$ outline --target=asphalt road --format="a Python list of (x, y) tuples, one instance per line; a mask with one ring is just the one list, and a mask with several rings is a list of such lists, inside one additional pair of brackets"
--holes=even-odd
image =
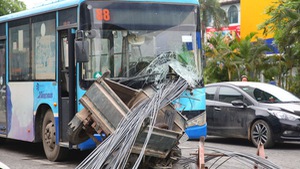
[[(268, 160), (283, 169), (296, 169), (300, 168), (300, 159), (299, 161), (300, 153), (300, 142), (290, 142), (288, 143), (278, 143), (274, 148), (270, 149), (265, 149), (265, 156), (266, 154)], [(205, 147), (212, 147), (237, 152), (253, 155), (256, 155), (257, 151), (257, 148), (252, 145), (252, 143), (246, 140), (242, 139), (225, 138), (209, 136), (206, 140), (205, 143)], [(192, 147), (196, 146), (198, 145), (198, 141), (189, 141), (188, 145)], [(243, 165), (239, 165), (241, 166), (236, 168), (248, 168)]]
[(4, 163), (5, 164), (12, 169), (22, 169), (26, 168), (35, 169), (52, 169), (56, 168), (74, 169), (88, 154), (88, 152), (72, 151), (71, 151), (69, 160), (65, 162), (51, 162), (47, 160), (44, 154), (42, 144), (36, 143), (30, 143), (18, 141), (11, 140), (7, 140), (3, 141), (3, 139), (0, 139), (0, 162)]
[[(21, 169), (25, 168), (38, 169), (50, 169), (57, 168), (74, 169), (89, 153), (88, 151), (84, 152), (76, 151), (71, 151), (70, 158), (67, 162), (51, 162), (47, 160), (43, 152), (42, 144), (38, 144), (15, 141), (9, 140), (3, 141), (3, 139), (0, 139), (0, 162), (1, 162), (7, 165), (12, 169)], [(300, 168), (300, 159), (299, 161), (300, 153), (300, 143), (284, 143), (282, 144), (277, 144), (275, 148), (271, 149), (266, 149), (264, 153), (268, 156), (268, 160), (276, 164), (281, 168), (286, 169), (295, 169)], [(205, 153), (210, 148), (224, 149), (230, 151), (245, 153), (253, 155), (256, 155), (257, 148), (253, 147), (251, 143), (246, 140), (240, 139), (232, 139), (216, 137), (208, 137), (205, 142)], [(184, 156), (188, 157), (192, 157), (191, 153), (196, 153), (199, 144), (199, 140), (193, 140), (180, 144)], [(246, 166), (239, 162), (233, 159), (230, 159), (220, 166), (215, 165), (211, 168), (226, 168), (233, 163), (238, 163), (233, 165), (236, 167), (229, 167), (232, 168), (254, 168), (251, 166)], [(212, 166), (212, 162), (206, 164), (208, 167)], [(226, 160), (219, 160), (219, 164), (220, 163)]]

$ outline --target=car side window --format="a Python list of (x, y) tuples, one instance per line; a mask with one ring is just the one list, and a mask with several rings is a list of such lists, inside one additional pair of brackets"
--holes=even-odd
[(206, 90), (206, 99), (209, 100), (214, 100), (215, 94), (217, 90), (217, 87), (207, 87)]
[(219, 93), (219, 101), (223, 102), (230, 103), (235, 100), (242, 100), (243, 102), (243, 95), (238, 91), (232, 88), (228, 87), (221, 87)]
[(256, 88), (255, 90), (254, 88), (253, 94), (255, 99), (259, 102), (268, 103), (279, 102), (278, 98), (277, 98), (271, 94), (262, 90)]

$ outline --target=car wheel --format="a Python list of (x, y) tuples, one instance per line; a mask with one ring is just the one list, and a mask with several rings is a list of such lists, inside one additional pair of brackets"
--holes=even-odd
[(66, 148), (60, 147), (60, 146), (56, 144), (56, 134), (54, 117), (53, 113), (49, 108), (46, 113), (43, 120), (42, 131), (42, 139), (44, 151), (47, 158), (51, 161), (61, 161), (65, 159), (68, 155), (68, 151)]
[(263, 144), (265, 148), (270, 148), (275, 145), (274, 144), (272, 132), (267, 122), (266, 122), (262, 120), (258, 120), (252, 125), (251, 130), (251, 139), (253, 144), (257, 147), (260, 142)]

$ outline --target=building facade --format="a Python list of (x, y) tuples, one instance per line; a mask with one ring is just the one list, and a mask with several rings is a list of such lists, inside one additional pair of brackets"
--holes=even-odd
[[(277, 49), (273, 43), (273, 34), (269, 34), (268, 36), (263, 35), (263, 31), (258, 28), (260, 24), (262, 24), (269, 17), (265, 13), (266, 8), (278, 0), (219, 0), (221, 7), (225, 11), (229, 21), (228, 27), (222, 27), (221, 30), (223, 35), (232, 38), (239, 38), (237, 39), (244, 38), (252, 32), (258, 32), (257, 36), (264, 39), (268, 45), (273, 51), (268, 54), (278, 53)], [(213, 22), (211, 19), (206, 30), (206, 38), (209, 38), (216, 30), (213, 26)]]
[(260, 24), (262, 24), (269, 16), (265, 14), (265, 10), (275, 2), (278, 0), (250, 0), (252, 1), (247, 0), (243, 0), (240, 2), (241, 12), (241, 26), (240, 24), (241, 32), (241, 37), (244, 37), (248, 35), (252, 32), (258, 32), (257, 36), (264, 39), (268, 45), (273, 51), (268, 54), (272, 54), (279, 53), (276, 47), (273, 43), (273, 34), (268, 34), (267, 36), (263, 35), (263, 31), (258, 28)]
[[(241, 15), (240, 4), (240, 0), (219, 0), (221, 7), (226, 13), (226, 15), (229, 21), (229, 25), (226, 27), (222, 27), (221, 30), (223, 35), (227, 37), (240, 39), (241, 38), (240, 31)], [(207, 38), (209, 38), (213, 33), (217, 31), (213, 26), (213, 21), (212, 19), (208, 19), (209, 21), (207, 29), (206, 27)]]

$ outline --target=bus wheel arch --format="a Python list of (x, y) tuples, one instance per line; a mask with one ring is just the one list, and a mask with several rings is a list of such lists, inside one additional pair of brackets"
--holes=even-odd
[(65, 148), (61, 147), (56, 143), (56, 139), (55, 122), (53, 113), (51, 109), (47, 109), (43, 117), (42, 123), (41, 138), (43, 145), (44, 151), (47, 158), (51, 161), (61, 161), (65, 159), (68, 155), (68, 150)]
[(43, 104), (39, 106), (36, 112), (35, 119), (35, 142), (42, 142), (42, 134), (43, 120), (46, 113), (48, 109), (51, 109), (49, 105), (45, 104)]

